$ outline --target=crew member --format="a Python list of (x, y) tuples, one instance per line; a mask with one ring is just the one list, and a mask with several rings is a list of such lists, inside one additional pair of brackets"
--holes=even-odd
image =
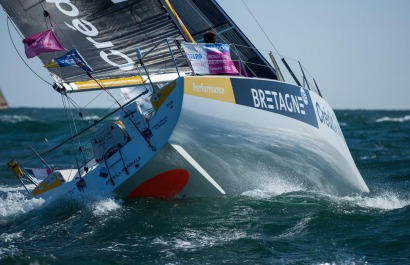
[(204, 33), (204, 42), (207, 43), (213, 44), (216, 43), (216, 36), (215, 32), (212, 31), (208, 31)]

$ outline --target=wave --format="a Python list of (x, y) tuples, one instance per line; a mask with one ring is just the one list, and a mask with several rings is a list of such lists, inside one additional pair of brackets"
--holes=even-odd
[[(20, 186), (0, 186), (0, 192), (6, 193), (9, 192), (22, 192), (22, 193), (26, 190)], [(27, 187), (32, 188), (35, 186), (33, 185), (27, 185)]]
[(261, 199), (268, 199), (271, 197), (280, 195), (288, 193), (301, 191), (305, 191), (308, 190), (300, 185), (290, 182), (287, 181), (283, 179), (277, 179), (277, 180), (266, 183), (260, 188), (247, 191), (243, 192), (241, 195), (254, 198)]
[(0, 115), (0, 122), (8, 123), (12, 123), (12, 124), (29, 121), (34, 121), (36, 120), (28, 116), (24, 115)]
[(101, 118), (97, 115), (91, 115), (89, 116), (84, 116), (83, 119), (86, 120), (98, 120)]
[[(15, 215), (23, 214), (35, 209), (39, 208), (45, 204), (52, 205), (55, 200), (62, 200), (67, 199), (63, 197), (54, 199), (52, 197), (48, 200), (27, 197), (25, 189), (18, 187), (14, 187), (0, 186), (0, 217), (17, 216)], [(81, 197), (67, 198), (71, 201), (73, 200), (88, 208), (92, 212), (94, 216), (103, 216), (108, 214), (112, 211), (119, 209), (124, 201), (115, 199), (108, 197), (103, 197), (100, 195), (88, 195), (90, 196)], [(34, 185), (28, 185), (29, 190), (30, 189), (34, 188)]]
[(373, 159), (377, 157), (376, 155), (366, 155), (362, 156), (358, 159), (362, 160), (366, 160)]
[(101, 216), (106, 215), (112, 211), (116, 210), (120, 208), (123, 201), (121, 200), (115, 200), (111, 198), (106, 198), (104, 199), (95, 201), (91, 206), (93, 213), (96, 216)]
[(216, 229), (212, 231), (206, 231), (206, 232), (188, 228), (179, 233), (174, 237), (164, 238), (166, 237), (158, 237), (153, 240), (151, 244), (155, 246), (155, 245), (159, 245), (164, 247), (168, 247), (170, 251), (181, 249), (186, 250), (194, 250), (221, 245), (247, 237), (246, 231), (239, 229)]
[(303, 218), (298, 222), (297, 221), (296, 225), (286, 230), (281, 234), (278, 236), (276, 237), (281, 239), (288, 238), (292, 238), (292, 237), (304, 235), (308, 229), (308, 225), (310, 224), (313, 219), (313, 217), (309, 215), (307, 217)]
[(410, 199), (405, 199), (398, 195), (392, 192), (383, 192), (385, 193), (373, 195), (365, 196), (360, 195), (354, 196), (349, 196), (341, 198), (342, 200), (353, 203), (358, 206), (364, 208), (370, 209), (389, 210), (394, 210), (403, 208), (410, 205)]
[(407, 116), (395, 118), (389, 117), (385, 117), (377, 119), (376, 122), (403, 122), (410, 121), (410, 115), (405, 115)]
[(303, 187), (293, 183), (283, 181), (279, 181), (274, 184), (265, 186), (261, 189), (256, 189), (244, 192), (242, 196), (250, 197), (259, 200), (271, 199), (280, 196), (290, 199), (304, 197), (309, 200), (311, 199), (316, 201), (322, 198), (326, 199), (331, 204), (337, 204), (343, 208), (358, 207), (370, 210), (372, 209), (388, 211), (404, 208), (410, 205), (410, 199), (402, 196), (394, 192), (386, 191), (376, 194), (371, 193), (365, 194), (352, 195), (340, 197), (323, 193), (310, 191)]
[(0, 198), (0, 217), (4, 217), (13, 216), (25, 213), (40, 207), (44, 204), (45, 200), (41, 199), (32, 198), (28, 198), (25, 194), (25, 190), (13, 190), (14, 188), (9, 189), (14, 191), (9, 191), (3, 194)]

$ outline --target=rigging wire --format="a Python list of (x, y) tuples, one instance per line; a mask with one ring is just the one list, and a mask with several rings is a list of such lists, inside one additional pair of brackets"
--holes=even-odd
[[(213, 26), (213, 25), (205, 15), (201, 12), (201, 13), (195, 8), (191, 2), (192, 1), (187, 1), (187, 2), (191, 7), (201, 18), (207, 25), (208, 23), (209, 29), (213, 30), (217, 35), (218, 33), (218, 31)], [(218, 35), (220, 38), (225, 44), (228, 43), (226, 39), (221, 35)]]
[[(75, 158), (77, 166), (78, 172), (81, 177), (80, 170), (78, 159), (76, 153), (76, 151), (74, 141), (75, 140), (72, 127), (70, 122), (68, 122), (69, 127), (71, 136), (72, 136), (72, 142), (71, 140), (73, 150), (73, 154)], [(67, 121), (69, 121), (69, 116), (68, 111), (67, 104), (65, 100), (65, 96), (63, 94), (62, 96), (62, 100), (66, 116)], [(75, 122), (73, 118), (73, 123), (75, 127)]]
[[(52, 84), (50, 83), (35, 72), (26, 62), (19, 52), (15, 44), (11, 35), (11, 33), (9, 25), (9, 19), (11, 22), (11, 19), (8, 15), (7, 18), (7, 26), (10, 39), (15, 50), (24, 64), (40, 79), (49, 85), (52, 86)], [(12, 24), (15, 29), (17, 33), (18, 32), (16, 27), (15, 26), (13, 22)], [(20, 33), (19, 34), (21, 37)]]
[(251, 11), (247, 5), (246, 6), (245, 0), (242, 0), (243, 3), (249, 12), (252, 16), (259, 27), (261, 29), (265, 36), (268, 40), (277, 53), (281, 58), (283, 58), (280, 54), (267, 34), (258, 21)]
[[(252, 16), (255, 21), (264, 34), (267, 39), (274, 49), (279, 56), (279, 57), (284, 58), (297, 62), (299, 62), (299, 60), (293, 59), (289, 57), (285, 56), (282, 56), (274, 45), (273, 43), (265, 31), (262, 27), (257, 19), (252, 12), (248, 6), (245, 2), (245, 0), (242, 0), (242, 1), (244, 5)], [(302, 66), (303, 69), (307, 72), (309, 76), (313, 78), (313, 77), (310, 73), (306, 68)]]
[[(89, 73), (87, 71), (87, 75), (92, 79), (101, 87), (103, 91), (96, 96), (90, 101), (82, 108), (71, 98), (66, 94), (65, 95), (69, 103), (70, 102), (71, 102), (80, 115), (80, 117), (82, 117), (81, 113), (84, 108), (85, 108), (100, 96), (104, 91), (110, 96), (111, 96), (118, 105), (121, 106), (120, 104), (112, 94), (111, 92), (107, 91), (108, 90)], [(41, 0), (39, 0), (39, 2), (43, 10), (44, 17), (49, 17), (50, 24), (51, 28), (53, 26), (52, 22), (53, 22), (61, 33), (63, 37), (71, 46), (75, 48), (75, 46), (71, 40), (71, 39), (66, 36), (64, 32), (59, 26), (58, 24), (44, 7)], [(61, 67), (58, 67), (60, 75), (61, 79), (63, 75), (61, 71)], [(78, 64), (77, 60), (73, 55), (72, 57), (76, 62)], [(46, 24), (47, 26), (47, 22), (46, 20)]]
[(43, 10), (43, 14), (45, 22), (47, 28), (48, 30), (47, 17), (49, 17), (50, 22), (50, 26), (52, 29), (51, 17), (48, 12), (47, 9), (46, 11), (42, 3), (42, 0), (39, 0), (39, 2)]
[(65, 38), (67, 42), (71, 44), (71, 46), (74, 46), (72, 41), (65, 35), (63, 30), (59, 27), (58, 23), (54, 20), (50, 13), (45, 9), (42, 3), (42, 0), (39, 0), (40, 5), (43, 10), (43, 14), (45, 18), (46, 27), (48, 28), (47, 22), (46, 18), (48, 17), (49, 19), (50, 27), (53, 28), (53, 22), (62, 34), (64, 38)]

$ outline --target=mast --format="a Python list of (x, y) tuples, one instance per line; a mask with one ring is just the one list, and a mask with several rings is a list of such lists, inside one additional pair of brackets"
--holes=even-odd
[(187, 29), (175, 10), (174, 9), (170, 2), (167, 0), (161, 0), (162, 3), (165, 4), (166, 9), (167, 11), (171, 16), (173, 20), (183, 34), (186, 40), (187, 40), (192, 43), (195, 43), (195, 41), (190, 33)]

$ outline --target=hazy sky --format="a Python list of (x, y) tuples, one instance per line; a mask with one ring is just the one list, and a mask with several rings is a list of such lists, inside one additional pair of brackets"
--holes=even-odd
[[(271, 0), (244, 0), (281, 55), (300, 61), (316, 79), (324, 97), (334, 109), (348, 108), (353, 109), (410, 109), (410, 46), (410, 0), (345, 0), (341, 1), (321, 0), (289, 0), (285, 1)], [(1, 57), (0, 86), (11, 107), (62, 107), (61, 98), (56, 92), (32, 73), (19, 58), (13, 47), (9, 38), (4, 11), (0, 10)], [(217, 0), (221, 5), (257, 48), (267, 51), (274, 49), (241, 0)], [(52, 81), (39, 59), (25, 59), (42, 77)], [(14, 33), (15, 42), (19, 45), (20, 52), (24, 55), (21, 39)]]

